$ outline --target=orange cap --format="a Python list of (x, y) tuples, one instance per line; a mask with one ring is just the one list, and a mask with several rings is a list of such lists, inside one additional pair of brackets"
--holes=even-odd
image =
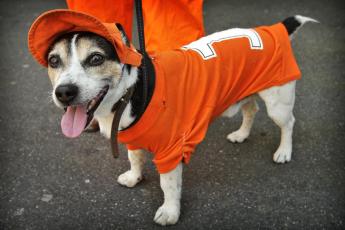
[(76, 32), (80, 31), (91, 32), (103, 37), (113, 45), (120, 59), (121, 63), (137, 66), (141, 65), (141, 56), (132, 45), (129, 47), (125, 45), (122, 41), (120, 32), (115, 25), (115, 23), (103, 23), (93, 16), (83, 13), (75, 11), (60, 9), (62, 10), (53, 10), (45, 12), (36, 19), (29, 30), (28, 41), (29, 50), (37, 61), (44, 66), (47, 67), (47, 52), (49, 48), (55, 40), (55, 39), (63, 34), (76, 31)]

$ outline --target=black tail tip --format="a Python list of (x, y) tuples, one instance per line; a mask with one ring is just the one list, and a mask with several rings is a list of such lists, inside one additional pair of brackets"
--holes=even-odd
[(297, 20), (295, 16), (292, 16), (287, 18), (282, 22), (286, 29), (289, 35), (290, 35), (294, 32), (295, 32), (298, 27), (302, 25), (302, 23), (301, 22)]

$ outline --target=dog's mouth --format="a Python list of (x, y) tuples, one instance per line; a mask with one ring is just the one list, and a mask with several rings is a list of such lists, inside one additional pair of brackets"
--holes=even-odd
[(89, 101), (85, 104), (76, 105), (72, 105), (67, 107), (61, 121), (61, 125), (62, 131), (64, 135), (70, 138), (74, 138), (80, 136), (84, 129), (89, 125), (93, 118), (94, 112), (95, 112), (107, 93), (110, 86), (105, 86), (98, 94), (98, 95)]

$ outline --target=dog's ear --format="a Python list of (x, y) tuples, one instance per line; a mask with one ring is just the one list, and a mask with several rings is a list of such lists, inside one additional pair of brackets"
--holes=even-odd
[[(116, 23), (116, 25), (121, 34), (122, 40), (125, 44), (126, 46), (130, 47), (130, 41), (123, 27), (120, 23)], [(125, 67), (129, 75), (131, 72), (131, 66), (127, 64), (125, 64)]]
[(122, 38), (122, 40), (126, 45), (127, 46), (129, 47), (130, 46), (130, 42), (128, 36), (127, 36), (123, 27), (120, 23), (116, 23), (116, 25), (121, 34)]

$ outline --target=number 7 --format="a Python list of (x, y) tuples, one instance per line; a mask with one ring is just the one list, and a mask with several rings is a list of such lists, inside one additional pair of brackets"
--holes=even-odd
[(202, 38), (187, 45), (182, 47), (182, 49), (191, 49), (197, 52), (201, 55), (204, 60), (210, 59), (216, 57), (217, 55), (212, 45), (214, 43), (232, 39), (241, 38), (246, 38), (249, 40), (249, 44), (251, 49), (259, 49), (259, 50), (263, 49), (263, 44), (260, 36), (255, 30), (251, 29), (246, 29), (234, 28), (236, 29), (231, 29), (215, 33), (208, 36)]

